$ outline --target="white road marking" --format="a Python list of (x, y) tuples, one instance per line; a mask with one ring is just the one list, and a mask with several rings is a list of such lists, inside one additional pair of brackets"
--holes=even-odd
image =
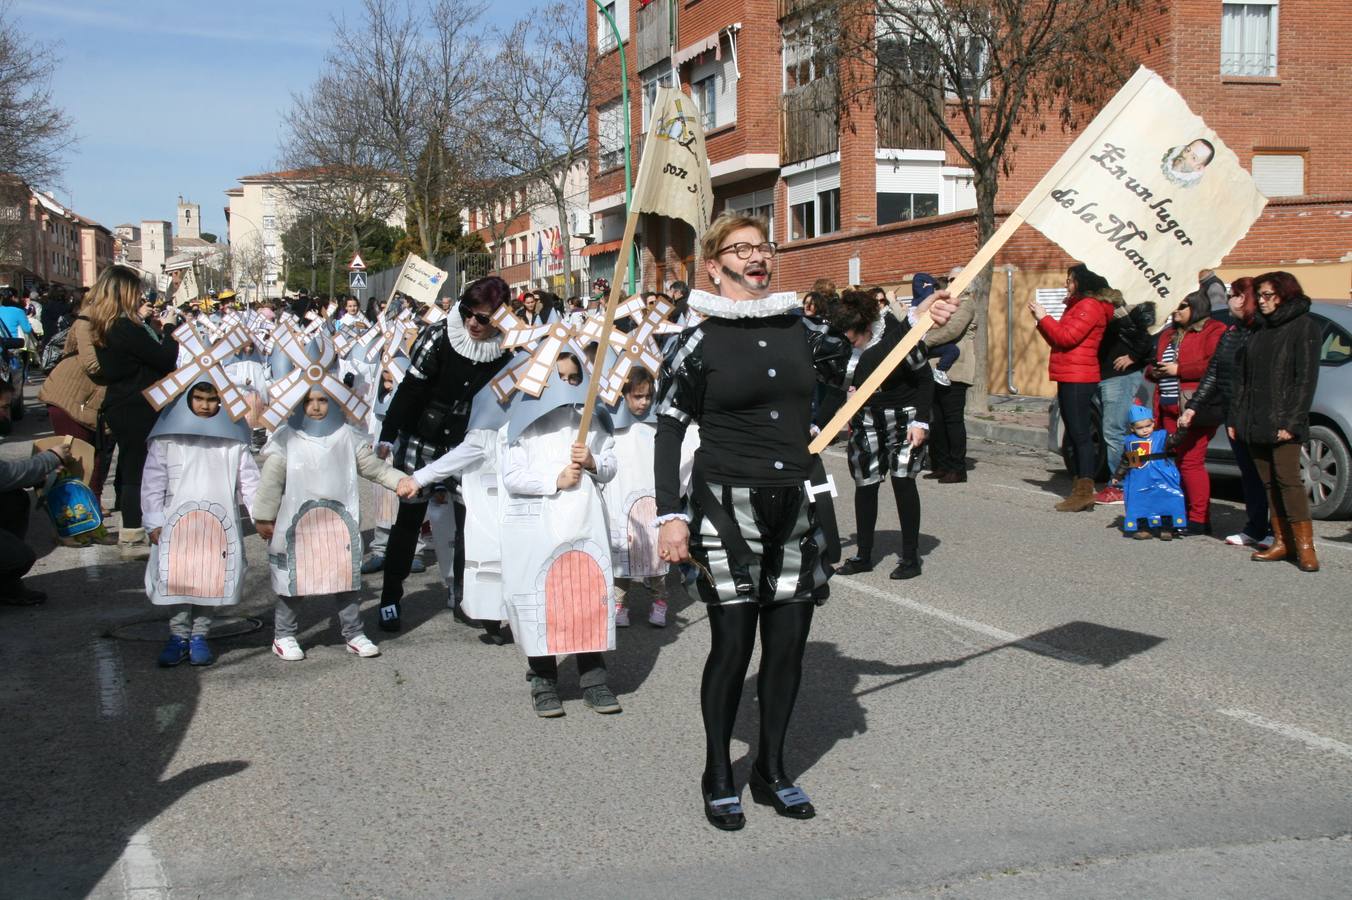
[(1287, 738), (1304, 744), (1312, 749), (1330, 752), (1352, 760), (1352, 746), (1334, 739), (1328, 738), (1299, 727), (1271, 720), (1249, 711), (1240, 709), (1219, 709), (1218, 713), (1273, 732)]
[(100, 716), (105, 719), (119, 719), (126, 711), (126, 697), (122, 664), (116, 649), (110, 640), (97, 640), (94, 645), (97, 687), (99, 696)]
[(163, 866), (154, 850), (147, 832), (143, 828), (131, 837), (118, 863), (122, 884), (122, 896), (128, 900), (167, 900), (170, 896), (170, 885)]
[(1327, 549), (1335, 549), (1343, 551), (1352, 551), (1352, 545), (1330, 542), (1326, 541), (1316, 541), (1316, 548), (1321, 551)]
[(1008, 631), (906, 598), (897, 596), (851, 577), (836, 575), (831, 580), (833, 584), (840, 584), (866, 595), (888, 602), (973, 632), (1004, 644), (1018, 646), (1042, 655), (1081, 665), (1092, 665), (1093, 661), (1085, 657), (1038, 641), (1028, 640)]

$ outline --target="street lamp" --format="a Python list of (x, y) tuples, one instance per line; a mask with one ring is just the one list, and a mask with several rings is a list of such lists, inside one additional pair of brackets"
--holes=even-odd
[[(630, 108), (626, 56), (621, 35), (614, 18), (606, 9), (600, 0), (591, 0), (597, 7), (598, 14), (604, 17), (615, 37), (621, 73), (620, 80), (624, 113), (624, 145), (626, 214), (632, 206), (632, 177)], [(638, 268), (637, 248), (631, 245), (631, 258), (628, 270), (628, 290), (631, 295), (635, 292), (635, 274)]]

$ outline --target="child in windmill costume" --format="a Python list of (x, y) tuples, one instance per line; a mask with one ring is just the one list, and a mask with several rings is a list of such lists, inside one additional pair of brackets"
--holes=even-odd
[(635, 368), (625, 383), (621, 401), (613, 412), (614, 440), (618, 469), (616, 477), (604, 490), (609, 522), (609, 532), (616, 591), (616, 626), (629, 626), (627, 599), (633, 587), (641, 582), (652, 596), (649, 624), (665, 628), (667, 616), (665, 581), (668, 566), (658, 554), (654, 473), (654, 445), (656, 434), (655, 381), (647, 369)]
[(575, 655), (585, 704), (600, 713), (620, 713), (620, 706), (607, 684), (603, 652), (614, 648), (613, 580), (605, 509), (599, 487), (615, 478), (616, 463), (608, 413), (598, 408), (585, 443), (577, 443), (581, 404), (586, 403), (586, 386), (568, 383), (556, 375), (551, 377), (538, 398), (522, 391), (514, 394), (500, 445), (501, 526), (503, 546), (511, 548), (510, 564), (503, 565), (503, 591), (514, 637), (529, 659), (528, 677), (535, 711), (544, 718), (564, 715), (557, 691), (558, 655)]
[(1187, 529), (1187, 515), (1185, 498), (1181, 485), (1181, 477), (1174, 459), (1177, 444), (1187, 432), (1183, 428), (1172, 437), (1163, 429), (1155, 429), (1152, 410), (1134, 404), (1129, 415), (1132, 434), (1124, 441), (1124, 452), (1112, 480), (1123, 483), (1124, 503), (1123, 533), (1142, 540), (1149, 539), (1153, 531), (1163, 540), (1170, 540)]
[(215, 659), (206, 640), (211, 623), (210, 609), (239, 603), (245, 566), (238, 505), (252, 506), (260, 472), (249, 450), (250, 430), (246, 421), (234, 419), (223, 407), (221, 391), (210, 381), (198, 381), (163, 410), (149, 437), (147, 458), (141, 484), (143, 518), (151, 546), (145, 577), (145, 591), (153, 604), (179, 607), (170, 623), (171, 635), (158, 659), (161, 667), (173, 667), (187, 658), (193, 666), (208, 665)]
[[(348, 651), (364, 658), (379, 655), (378, 647), (365, 636), (360, 616), (361, 558), (359, 476), (393, 489), (399, 484), (399, 472), (377, 457), (364, 434), (349, 423), (363, 421), (368, 407), (336, 377), (334, 348), (326, 335), (318, 334), (303, 351), (298, 333), (289, 329), (279, 337), (278, 348), (295, 367), (274, 382), (271, 402), (263, 417), (275, 430), (263, 452), (265, 460), (254, 512), (259, 533), (268, 541), (272, 585), (277, 595), (273, 652), (286, 662), (305, 658), (296, 638), (298, 627), (292, 604), (294, 598), (327, 595), (333, 598)], [(274, 355), (274, 375), (287, 365)]]

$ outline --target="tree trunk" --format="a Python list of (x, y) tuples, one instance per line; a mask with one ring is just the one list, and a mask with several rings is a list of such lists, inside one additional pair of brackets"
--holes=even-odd
[[(975, 304), (975, 321), (977, 328), (975, 344), (975, 376), (968, 399), (968, 408), (983, 412), (989, 411), (990, 386), (988, 382), (989, 332), (989, 307), (994, 261), (983, 268), (971, 285), (971, 301)], [(996, 169), (999, 162), (992, 161), (987, 165), (974, 170), (977, 199), (977, 247), (982, 246), (997, 230), (995, 208), (996, 195), (998, 186)]]

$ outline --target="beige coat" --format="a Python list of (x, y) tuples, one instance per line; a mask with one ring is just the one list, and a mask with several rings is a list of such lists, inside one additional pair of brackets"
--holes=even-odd
[(71, 327), (65, 344), (64, 353), (69, 355), (56, 366), (47, 378), (39, 391), (38, 398), (41, 402), (60, 408), (80, 424), (92, 430), (96, 429), (99, 410), (103, 404), (106, 387), (94, 383), (90, 376), (97, 376), (100, 370), (92, 340), (91, 324), (85, 319), (77, 318)]
[(957, 341), (961, 355), (949, 371), (949, 378), (954, 383), (970, 385), (974, 382), (976, 374), (976, 342), (977, 326), (975, 322), (975, 304), (966, 296), (957, 311), (945, 325), (932, 328), (924, 337), (926, 345), (932, 348)]

